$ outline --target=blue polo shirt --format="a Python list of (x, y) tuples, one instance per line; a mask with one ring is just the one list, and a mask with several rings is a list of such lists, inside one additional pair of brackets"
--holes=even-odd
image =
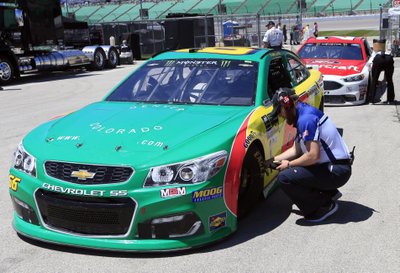
[(320, 145), (320, 158), (319, 163), (333, 162), (340, 159), (349, 159), (350, 156), (348, 148), (333, 122), (325, 114), (314, 107), (299, 101), (297, 108), (297, 121), (296, 125), (297, 131), (296, 141), (299, 143), (303, 153), (307, 152), (305, 144), (308, 141), (318, 141)]

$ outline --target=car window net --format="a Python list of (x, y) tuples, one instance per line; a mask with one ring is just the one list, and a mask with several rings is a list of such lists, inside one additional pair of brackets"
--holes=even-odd
[(305, 44), (303, 48), (300, 50), (299, 54), (300, 58), (309, 59), (331, 59), (352, 60), (363, 60), (362, 50), (360, 44), (353, 44), (341, 43), (337, 44), (327, 43), (318, 43), (314, 44)]
[(256, 85), (257, 86), (258, 63), (249, 61), (226, 60), (220, 59), (200, 59), (178, 60), (173, 60), (151, 61), (141, 67), (133, 73), (106, 98), (107, 101), (143, 102), (162, 103), (178, 103), (201, 104), (232, 105), (241, 105), (245, 106), (254, 105)]

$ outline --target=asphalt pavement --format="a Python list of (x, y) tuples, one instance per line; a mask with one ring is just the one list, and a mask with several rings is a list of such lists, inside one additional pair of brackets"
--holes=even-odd
[[(113, 253), (78, 249), (41, 243), (20, 238), (11, 227), (13, 210), (8, 191), (8, 171), (13, 151), (25, 134), (38, 125), (54, 117), (77, 109), (100, 99), (136, 66), (132, 65), (99, 72), (80, 72), (56, 73), (26, 78), (0, 92), (0, 176), (2, 181), (0, 191), (0, 273), (22, 273), (151, 272), (227, 272), (231, 273), (256, 272), (399, 272), (400, 264), (400, 198), (399, 173), (400, 167), (400, 124), (399, 105), (372, 104), (350, 107), (326, 107), (325, 111), (339, 127), (344, 128), (344, 137), (348, 146), (356, 146), (352, 178), (341, 190), (344, 196), (339, 200), (339, 211), (327, 221), (317, 225), (307, 225), (301, 221), (290, 201), (279, 189), (257, 207), (249, 216), (239, 223), (239, 230), (226, 240), (214, 245), (191, 251), (157, 254)], [(395, 80), (396, 98), (400, 100), (400, 59), (396, 58)]]

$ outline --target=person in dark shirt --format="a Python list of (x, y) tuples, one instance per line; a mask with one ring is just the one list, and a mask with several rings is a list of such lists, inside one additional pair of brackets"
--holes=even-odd
[(394, 66), (394, 62), (393, 57), (389, 54), (385, 53), (385, 51), (375, 51), (371, 58), (372, 62), (372, 66), (371, 73), (372, 73), (371, 90), (369, 100), (370, 103), (375, 103), (380, 101), (380, 99), (376, 99), (376, 88), (378, 81), (380, 75), (383, 70), (387, 84), (387, 99), (384, 103), (393, 104), (395, 100), (394, 85), (393, 80)]

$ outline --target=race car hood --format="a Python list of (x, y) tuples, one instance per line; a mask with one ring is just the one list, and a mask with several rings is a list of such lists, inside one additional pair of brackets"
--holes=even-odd
[(211, 148), (229, 137), (233, 138), (243, 120), (251, 110), (247, 107), (222, 107), (199, 105), (175, 105), (118, 103), (110, 102), (100, 102), (88, 106), (76, 112), (43, 125), (31, 132), (24, 140), (25, 147), (31, 154), (44, 154), (47, 160), (58, 160), (80, 162), (112, 162), (122, 164), (143, 163), (152, 159), (166, 156), (176, 150), (188, 154), (196, 154), (196, 149), (200, 152), (206, 150), (205, 145)]
[(355, 74), (360, 74), (365, 66), (366, 62), (362, 60), (361, 61), (349, 60), (339, 60), (317, 59), (303, 59), (307, 66), (307, 67), (311, 67), (315, 68), (318, 67), (319, 71), (323, 73), (328, 75), (347, 76)]

